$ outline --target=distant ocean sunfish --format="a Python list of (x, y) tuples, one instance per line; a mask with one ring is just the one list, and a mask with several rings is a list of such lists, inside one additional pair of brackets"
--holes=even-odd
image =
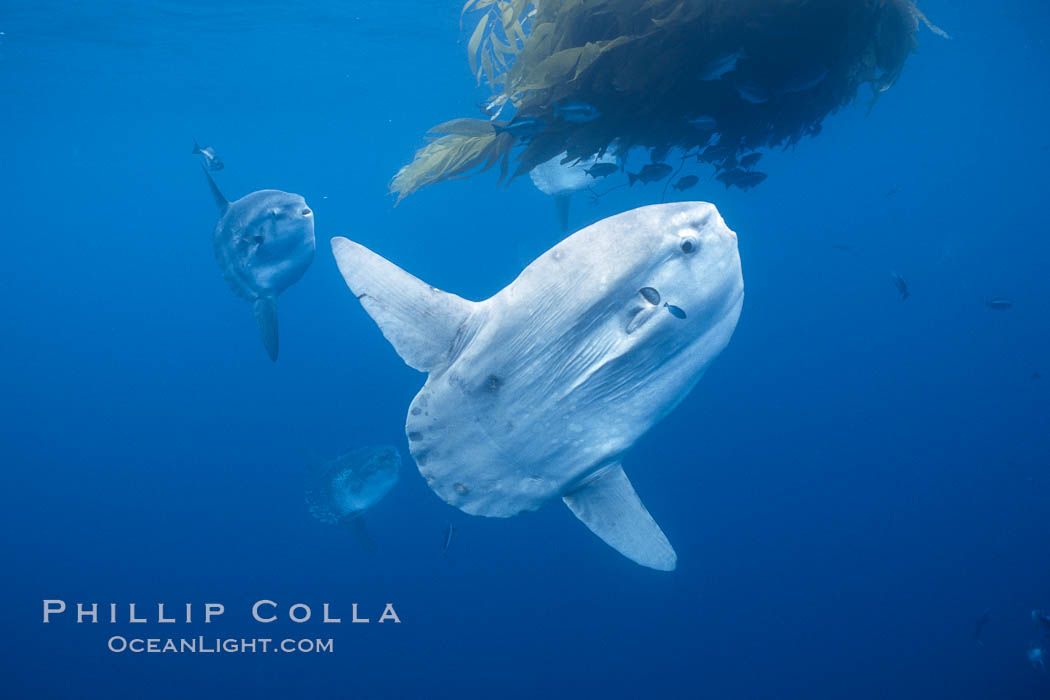
[(310, 480), (306, 492), (306, 500), (311, 514), (318, 520), (324, 523), (344, 526), (370, 549), (372, 545), (362, 515), (382, 499), (398, 481), (401, 458), (399, 452), (391, 446), (358, 448), (347, 452), (326, 463), (318, 463), (311, 466)]
[(221, 216), (212, 234), (215, 256), (226, 280), (236, 294), (251, 302), (265, 348), (274, 362), (278, 356), (277, 297), (301, 278), (312, 262), (315, 252), (314, 219), (312, 212), (302, 196), (275, 190), (263, 190), (251, 193), (230, 204), (222, 194), (207, 171), (204, 171)]
[(333, 254), (348, 286), (407, 364), (429, 376), (410, 406), (405, 426), (410, 451), (428, 485), (445, 501), (470, 514), (509, 518), (559, 497), (589, 529), (622, 554), (640, 564), (660, 570), (674, 570), (678, 558), (666, 537), (639, 499), (620, 464), (633, 444), (685, 397), (729, 341), (742, 308), (744, 289), (736, 237), (711, 203), (689, 202), (644, 207), (610, 217), (575, 233), (536, 259), (507, 287), (486, 301), (474, 303), (427, 285), (371, 251), (344, 238), (332, 239)]

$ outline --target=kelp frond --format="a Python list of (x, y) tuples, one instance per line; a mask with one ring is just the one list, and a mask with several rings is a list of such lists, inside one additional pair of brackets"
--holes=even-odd
[(438, 125), (428, 132), (431, 142), (417, 151), (412, 162), (400, 169), (390, 184), (390, 191), (398, 195), (398, 203), (406, 196), (429, 184), (486, 170), (501, 161), (501, 172), (506, 173), (506, 159), (513, 138), (507, 134), (498, 132), (493, 123), (487, 120), (475, 119), (457, 119)]

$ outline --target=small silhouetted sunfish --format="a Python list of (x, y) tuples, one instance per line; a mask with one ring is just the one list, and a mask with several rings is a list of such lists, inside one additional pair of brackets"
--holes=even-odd
[(276, 361), (278, 352), (277, 296), (300, 279), (313, 260), (315, 249), (313, 213), (301, 196), (276, 190), (257, 191), (231, 203), (226, 200), (209, 174), (205, 171), (209, 186), (219, 210), (220, 218), (213, 232), (214, 253), (225, 279), (236, 294), (251, 302), (264, 345), (271, 359)]
[(678, 191), (684, 191), (689, 189), (696, 185), (699, 179), (696, 175), (688, 175), (681, 178), (671, 186), (672, 188)]
[(1003, 298), (994, 298), (987, 301), (986, 305), (990, 308), (997, 310), (1004, 310), (1012, 308), (1013, 305), (1011, 301)]
[(687, 315), (685, 311), (679, 307), (670, 304), (665, 302), (664, 307), (675, 317), (683, 320), (687, 318)]
[(605, 177), (614, 173), (619, 170), (619, 166), (616, 163), (600, 162), (583, 171), (588, 175), (595, 179)]
[(567, 122), (574, 123), (587, 123), (596, 119), (600, 116), (600, 111), (592, 105), (584, 102), (576, 101), (569, 101), (560, 103), (554, 105), (555, 116)]
[(208, 168), (213, 171), (218, 171), (224, 169), (224, 163), (217, 154), (212, 146), (200, 147), (195, 139), (192, 154), (198, 155), (202, 156)]
[(662, 163), (649, 163), (642, 168), (638, 173), (628, 173), (629, 185), (632, 186), (637, 180), (645, 184), (661, 180), (671, 174), (673, 169), (669, 165)]
[(906, 300), (910, 296), (910, 292), (906, 282), (902, 276), (895, 272), (891, 272), (891, 280), (899, 293), (902, 301)]

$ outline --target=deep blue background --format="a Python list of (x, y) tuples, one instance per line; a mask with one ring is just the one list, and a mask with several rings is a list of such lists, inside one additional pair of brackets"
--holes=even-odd
[[(395, 209), (385, 186), (434, 123), (470, 113), (485, 93), (471, 85), (457, 1), (367, 2), (86, 2), (6, 2), (0, 8), (0, 180), (4, 271), (0, 276), (0, 556), (0, 693), (7, 697), (392, 697), (1043, 698), (1050, 682), (1024, 659), (1035, 632), (1028, 611), (1050, 605), (1050, 245), (1048, 241), (1047, 4), (1036, 0), (974, 3), (924, 2), (922, 8), (954, 37), (948, 42), (924, 31), (901, 80), (866, 118), (862, 103), (829, 119), (821, 136), (763, 161), (770, 180), (752, 192), (726, 191), (705, 179), (690, 195), (715, 202), (740, 239), (748, 299), (730, 347), (683, 405), (636, 446), (625, 463), (633, 483), (679, 553), (679, 569), (670, 575), (639, 568), (601, 543), (558, 504), (509, 521), (471, 518), (434, 498), (409, 461), (395, 490), (368, 517), (380, 551), (369, 557), (345, 533), (310, 520), (303, 501), (304, 454), (386, 442), (405, 450), (403, 415), (423, 377), (403, 365), (343, 285), (326, 245), (333, 234), (361, 241), (432, 284), (478, 300), (497, 291), (558, 237), (551, 203), (524, 178), (503, 192), (488, 175), (419, 192)], [(210, 235), (216, 213), (190, 148), (193, 138), (215, 145), (228, 165), (216, 178), (230, 199), (266, 187), (302, 193), (316, 213), (319, 255), (305, 278), (281, 298), (282, 359), (269, 363), (246, 304), (229, 292), (212, 258)], [(106, 602), (225, 602), (228, 614), (213, 626), (41, 625), (43, 598)], [(335, 636), (335, 655), (113, 655), (104, 648), (114, 632), (154, 636)], [(392, 600), (402, 625), (255, 625), (246, 620), (251, 601), (263, 598), (378, 611)], [(574, 205), (575, 226), (660, 198), (653, 185)], [(908, 279), (914, 296), (902, 304), (888, 277), (895, 270)], [(447, 561), (439, 548), (449, 520), (458, 531)], [(974, 639), (974, 624), (991, 609), (982, 647)], [(984, 306), (995, 295), (1015, 301), (1009, 312)]]

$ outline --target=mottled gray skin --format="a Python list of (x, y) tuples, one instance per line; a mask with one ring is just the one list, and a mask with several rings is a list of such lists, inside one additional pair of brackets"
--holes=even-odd
[(249, 194), (230, 204), (214, 228), (213, 239), (215, 256), (225, 278), (235, 293), (249, 301), (268, 296), (276, 297), (301, 278), (311, 263), (315, 254), (314, 217), (302, 196), (277, 190), (263, 190)]
[(277, 190), (264, 190), (251, 193), (231, 203), (227, 202), (208, 175), (208, 180), (220, 212), (220, 218), (213, 232), (213, 246), (217, 262), (227, 282), (237, 295), (253, 303), (253, 308), (265, 346), (272, 360), (276, 360), (278, 352), (276, 302), (277, 297), (301, 278), (313, 260), (315, 252), (314, 217), (302, 196)]
[(514, 282), (486, 301), (471, 302), (429, 286), (362, 246), (344, 238), (332, 239), (333, 254), (348, 286), (407, 364), (429, 375), (412, 403), (405, 423), (410, 452), (431, 489), (446, 502), (470, 514), (504, 517), (535, 509), (559, 497), (587, 527), (622, 554), (644, 566), (670, 572), (678, 559), (668, 540), (638, 498), (620, 463), (633, 444), (680, 403), (729, 341), (741, 311), (744, 289), (736, 237), (711, 203), (687, 202), (644, 207), (607, 218), (570, 236), (531, 263)]

